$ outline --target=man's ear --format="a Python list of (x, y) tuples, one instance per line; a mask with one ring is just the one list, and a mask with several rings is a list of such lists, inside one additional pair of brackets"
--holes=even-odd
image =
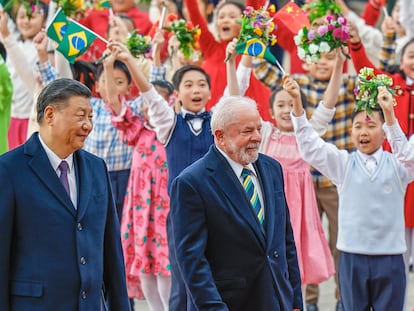
[(224, 140), (224, 134), (222, 130), (218, 129), (214, 131), (214, 134), (215, 140), (218, 146), (221, 146), (223, 144)]
[(52, 106), (47, 106), (44, 110), (44, 114), (43, 119), (46, 124), (52, 124), (55, 117), (56, 109), (56, 107)]

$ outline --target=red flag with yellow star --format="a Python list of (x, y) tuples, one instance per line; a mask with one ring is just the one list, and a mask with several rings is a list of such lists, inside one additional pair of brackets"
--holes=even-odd
[(287, 4), (277, 11), (273, 17), (273, 21), (277, 27), (275, 27), (278, 40), (278, 44), (284, 49), (289, 52), (296, 51), (296, 46), (294, 41), (294, 37), (298, 32), (302, 28), (305, 26), (310, 27), (308, 18), (305, 13), (297, 4), (292, 1), (287, 3)]

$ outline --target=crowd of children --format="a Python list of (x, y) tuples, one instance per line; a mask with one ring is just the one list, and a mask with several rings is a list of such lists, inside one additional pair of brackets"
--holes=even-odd
[[(319, 284), (334, 275), (336, 284), (336, 310), (403, 310), (405, 306), (406, 279), (414, 258), (414, 185), (414, 144), (409, 139), (414, 133), (414, 42), (410, 0), (398, 0), (392, 14), (384, 18), (381, 30), (351, 11), (343, 0), (336, 0), (350, 21), (349, 51), (355, 71), (371, 66), (375, 72), (389, 75), (397, 87), (394, 107), (393, 95), (384, 88), (378, 88), (378, 102), (371, 115), (355, 110), (358, 76), (344, 70), (346, 48), (323, 53), (317, 63), (300, 65), (305, 72), (284, 72), (280, 67), (262, 58), (237, 55), (235, 45), (240, 32), (239, 19), (246, 5), (259, 8), (267, 1), (205, 0), (165, 1), (169, 10), (190, 20), (201, 29), (199, 58), (187, 59), (180, 53), (176, 36), (168, 37), (157, 25), (153, 26), (148, 14), (140, 10), (132, 0), (111, 0), (111, 9), (91, 9), (79, 22), (109, 40), (106, 45), (100, 38), (73, 64), (69, 64), (48, 40), (45, 29), (49, 5), (40, 0), (31, 15), (22, 4), (17, 7), (13, 18), (0, 8), (0, 154), (21, 145), (36, 128), (34, 100), (39, 90), (53, 80), (66, 76), (84, 82), (92, 91), (93, 129), (84, 144), (86, 150), (104, 159), (108, 168), (120, 223), (129, 295), (131, 299), (146, 299), (151, 310), (185, 310), (191, 305), (175, 261), (174, 249), (168, 247), (169, 192), (172, 181), (187, 167), (202, 157), (213, 143), (210, 124), (215, 105), (223, 95), (245, 95), (256, 100), (262, 119), (262, 142), (259, 151), (279, 161), (283, 168), (286, 196), (295, 239), (307, 311), (318, 311)], [(154, 41), (152, 55), (136, 59), (124, 43), (133, 28), (145, 34), (152, 32)], [(160, 3), (153, 0), (151, 15), (161, 16)], [(323, 232), (321, 220), (323, 213), (328, 217), (328, 233)], [(367, 10), (375, 11), (377, 2), (369, 1)], [(369, 167), (369, 158), (373, 158), (373, 168)]]

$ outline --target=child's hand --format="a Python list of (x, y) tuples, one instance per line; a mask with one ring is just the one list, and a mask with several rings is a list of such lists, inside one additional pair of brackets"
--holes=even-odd
[(153, 44), (158, 46), (162, 47), (165, 41), (164, 35), (164, 31), (161, 29), (157, 29), (154, 36), (153, 40)]
[(9, 36), (10, 34), (10, 32), (8, 26), (8, 13), (1, 10), (0, 11), (0, 35), (3, 40)]
[(386, 35), (391, 35), (395, 33), (396, 31), (397, 25), (395, 21), (394, 21), (392, 17), (388, 16), (389, 17), (385, 17), (381, 26), (382, 33)]
[(358, 30), (357, 29), (354, 23), (348, 21), (348, 26), (350, 37), (350, 43), (355, 44), (360, 42), (361, 40), (359, 36)]
[(381, 87), (378, 87), (378, 95), (377, 99), (378, 103), (382, 109), (383, 109), (384, 113), (393, 111), (394, 101), (394, 99), (392, 95), (387, 89), (387, 88), (383, 86), (379, 86)]
[(226, 61), (231, 62), (235, 62), (237, 53), (236, 52), (236, 48), (237, 40), (239, 39), (235, 38), (233, 40), (229, 42), (226, 48)]
[(295, 99), (300, 98), (300, 88), (296, 81), (292, 79), (292, 77), (286, 74), (286, 75), (283, 76), (283, 89), (287, 92), (288, 92), (290, 96), (291, 96)]
[(116, 39), (122, 41), (126, 40), (128, 37), (129, 32), (125, 23), (120, 16), (113, 15), (109, 17), (109, 27), (112, 28), (111, 32), (109, 33), (115, 36), (114, 38), (108, 38), (111, 39)]
[(383, 111), (385, 122), (388, 126), (392, 126), (396, 121), (393, 107), (395, 102), (393, 97), (391, 93), (388, 91), (386, 87), (382, 86), (383, 87), (378, 87), (378, 94), (377, 101)]
[(39, 62), (42, 63), (46, 62), (48, 59), (47, 44), (48, 46), (48, 38), (46, 34), (45, 30), (42, 29), (39, 33), (37, 33), (33, 39), (33, 42), (38, 54)]
[(113, 41), (109, 41), (107, 48), (110, 52), (115, 58), (116, 59), (125, 63), (130, 62), (133, 58), (133, 57), (127, 47), (122, 43)]

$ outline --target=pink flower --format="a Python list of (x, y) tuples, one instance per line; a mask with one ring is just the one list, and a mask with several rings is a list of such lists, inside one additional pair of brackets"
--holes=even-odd
[(346, 25), (347, 21), (346, 18), (341, 16), (342, 17), (338, 17), (337, 22), (338, 20), (338, 23), (342, 25)]
[(244, 11), (243, 14), (247, 16), (248, 15), (253, 11), (254, 11), (254, 8), (250, 6), (247, 6)]
[(315, 31), (313, 30), (309, 30), (307, 37), (309, 41), (310, 40), (312, 41), (315, 37)]
[(328, 24), (328, 26), (327, 26), (329, 31), (333, 31), (331, 30), (335, 29), (335, 26), (332, 24)]
[(358, 94), (358, 89), (356, 88), (355, 87), (353, 91), (355, 96), (359, 95)]
[(333, 19), (333, 16), (329, 15), (327, 17), (326, 15), (326, 20), (329, 24)]
[(318, 34), (322, 36), (326, 34), (328, 31), (328, 26), (324, 25), (322, 25), (318, 27)]
[(340, 28), (336, 28), (334, 29), (332, 34), (335, 38), (340, 39), (342, 38), (342, 30)]

